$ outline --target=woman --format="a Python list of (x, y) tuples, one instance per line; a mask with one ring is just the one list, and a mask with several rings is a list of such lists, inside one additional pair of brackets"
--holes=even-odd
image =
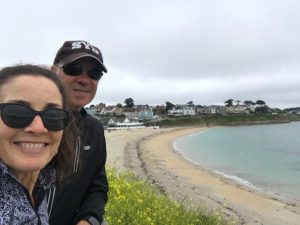
[(21, 65), (5, 68), (0, 71), (0, 173), (0, 224), (43, 224), (48, 224), (48, 217), (45, 193), (48, 188), (53, 187), (66, 172), (68, 167), (68, 163), (72, 158), (72, 136), (68, 124), (70, 120), (69, 115), (65, 110), (65, 96), (62, 85), (56, 75), (46, 69), (32, 65)]

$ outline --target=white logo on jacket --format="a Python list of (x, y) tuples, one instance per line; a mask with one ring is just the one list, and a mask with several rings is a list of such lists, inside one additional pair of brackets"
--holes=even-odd
[(89, 146), (85, 146), (84, 145), (83, 150), (87, 150), (85, 151), (90, 150), (90, 146), (88, 145)]

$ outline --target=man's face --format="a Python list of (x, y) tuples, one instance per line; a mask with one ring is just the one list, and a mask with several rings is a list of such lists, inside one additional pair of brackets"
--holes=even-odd
[[(71, 64), (83, 69), (80, 75), (74, 76), (69, 75), (65, 72), (64, 72), (63, 68), (57, 68), (58, 72), (57, 72), (60, 77), (65, 85), (68, 101), (69, 106), (74, 110), (79, 110), (86, 105), (91, 102), (94, 97), (96, 93), (99, 80), (92, 79), (88, 75), (88, 71), (94, 70), (98, 71), (101, 70), (99, 63), (92, 58), (86, 57), (77, 60), (71, 63)], [(70, 74), (70, 71), (67, 72)]]

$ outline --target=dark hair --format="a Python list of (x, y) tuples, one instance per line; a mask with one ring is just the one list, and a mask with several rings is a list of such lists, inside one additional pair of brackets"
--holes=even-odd
[[(34, 65), (30, 64), (24, 65), (17, 65), (3, 68), (0, 72), (0, 89), (3, 84), (16, 77), (27, 75), (34, 76), (39, 76), (44, 77), (52, 81), (57, 87), (62, 97), (63, 109), (67, 109), (66, 102), (66, 97), (65, 90), (62, 83), (57, 75), (52, 72), (48, 69), (41, 66)], [(71, 170), (71, 164), (73, 161), (75, 144), (74, 137), (74, 133), (72, 127), (72, 121), (64, 130), (61, 142), (59, 147), (58, 152), (54, 158), (50, 161), (49, 165), (53, 166), (56, 170), (57, 176), (57, 182), (62, 179), (63, 175), (68, 174)], [(30, 91), (35, 91), (33, 90), (27, 90)]]

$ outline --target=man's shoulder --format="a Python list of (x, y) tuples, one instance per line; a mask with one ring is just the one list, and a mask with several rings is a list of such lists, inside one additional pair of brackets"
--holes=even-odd
[(104, 129), (101, 122), (98, 119), (91, 115), (87, 113), (87, 112), (83, 107), (80, 111), (81, 119), (82, 117), (81, 123), (85, 128), (86, 129), (91, 129), (96, 131), (97, 132), (103, 133), (104, 131)]
[(102, 124), (98, 119), (93, 116), (88, 114), (85, 119), (85, 124), (89, 127), (93, 129), (98, 129), (103, 130), (103, 128)]

